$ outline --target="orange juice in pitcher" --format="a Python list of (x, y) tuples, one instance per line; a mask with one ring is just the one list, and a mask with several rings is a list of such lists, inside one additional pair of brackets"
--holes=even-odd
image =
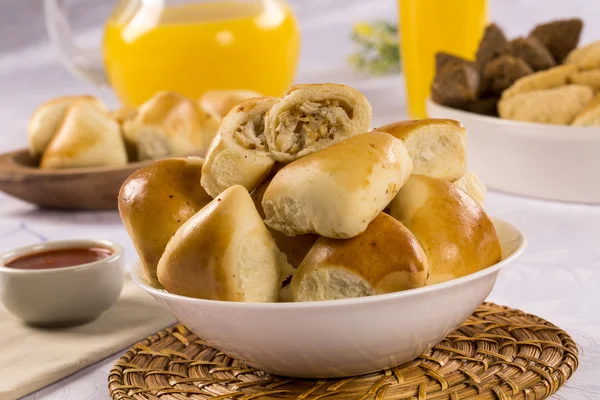
[(277, 0), (249, 1), (231, 0), (231, 1), (195, 3), (158, 7), (148, 6), (129, 14), (125, 9), (106, 23), (103, 51), (108, 80), (120, 99), (126, 104), (138, 105), (160, 90), (171, 90), (195, 99), (208, 89), (251, 89), (267, 95), (279, 96), (293, 81), (299, 49), (299, 35), (295, 19), (288, 6)]
[(111, 86), (123, 104), (137, 106), (161, 90), (175, 91), (192, 98), (199, 98), (207, 89), (226, 89), (251, 90), (278, 97), (293, 81), (299, 54), (300, 38), (297, 22), (292, 10), (285, 0), (119, 0), (105, 26), (102, 50), (79, 48), (70, 35), (67, 2), (56, 0), (45, 0), (46, 23), (51, 42), (55, 45), (64, 64), (79, 77), (100, 86)]

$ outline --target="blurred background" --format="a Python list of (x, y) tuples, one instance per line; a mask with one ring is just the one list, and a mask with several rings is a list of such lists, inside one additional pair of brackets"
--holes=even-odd
[[(118, 102), (110, 90), (97, 88), (76, 78), (61, 65), (57, 51), (51, 47), (44, 22), (42, 0), (3, 0), (0, 4), (0, 108), (0, 149), (9, 150), (26, 146), (26, 127), (28, 119), (37, 106), (53, 97), (71, 94), (87, 93), (99, 96), (110, 106), (116, 106)], [(400, 72), (382, 77), (357, 72), (348, 64), (348, 57), (356, 49), (350, 37), (354, 23), (381, 20), (397, 23), (397, 0), (289, 0), (300, 25), (302, 44), (295, 82), (314, 82), (333, 81), (353, 85), (367, 95), (374, 108), (373, 126), (406, 117), (406, 109), (403, 82)], [(501, 25), (509, 37), (526, 34), (535, 23), (573, 16), (581, 17), (585, 22), (581, 45), (600, 37), (600, 27), (594, 17), (600, 14), (600, 2), (587, 0), (490, 0), (489, 5), (489, 20)], [(115, 4), (114, 0), (66, 0), (76, 42), (82, 46), (98, 47), (102, 39), (103, 25)]]

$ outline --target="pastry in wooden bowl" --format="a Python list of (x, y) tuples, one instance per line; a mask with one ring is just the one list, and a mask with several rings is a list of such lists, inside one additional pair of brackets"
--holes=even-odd
[(139, 108), (135, 116), (123, 122), (123, 133), (129, 147), (136, 150), (136, 159), (141, 160), (157, 159), (169, 156), (204, 155), (219, 126), (220, 117), (210, 111), (201, 109), (196, 102), (181, 95), (173, 92), (161, 91), (156, 94)]
[(209, 147), (204, 165), (201, 183), (208, 193), (214, 197), (229, 187), (235, 185), (242, 185), (249, 191), (253, 190), (263, 182), (275, 164), (275, 161), (269, 152), (267, 147), (265, 133), (265, 115), (279, 99), (272, 97), (259, 97), (245, 100), (228, 113), (221, 123), (218, 133)]
[(53, 99), (39, 106), (30, 118), (28, 126), (28, 138), (30, 154), (35, 157), (41, 157), (50, 142), (58, 130), (62, 122), (69, 107), (76, 102), (88, 102), (102, 111), (106, 111), (106, 108), (100, 100), (92, 96), (82, 95), (80, 96), (66, 96)]
[(372, 221), (364, 232), (352, 238), (343, 240), (320, 237), (303, 260), (291, 281), (291, 290), (294, 301), (313, 301), (352, 298), (395, 292), (424, 286), (429, 272), (428, 261), (423, 249), (415, 237), (403, 224), (386, 214), (382, 213)]
[(377, 131), (386, 132), (403, 141), (414, 166), (413, 173), (431, 176), (452, 181), (459, 179), (465, 174), (467, 157), (466, 148), (466, 130), (459, 121), (445, 119), (425, 119), (421, 120), (412, 120), (395, 122), (375, 129)]
[(157, 264), (168, 242), (180, 226), (212, 200), (199, 184), (203, 159), (194, 157), (188, 158), (176, 158), (160, 160), (136, 171), (125, 181), (118, 195), (120, 216), (141, 260), (149, 280), (154, 284), (158, 284), (156, 273)]
[(241, 186), (235, 185), (223, 192), (181, 226), (169, 242), (158, 264), (158, 280), (171, 293), (196, 298), (242, 302), (276, 302), (279, 296), (283, 274), (290, 270), (285, 257), (279, 250), (257, 211), (247, 190)]
[(94, 103), (87, 101), (78, 101), (69, 107), (62, 122), (43, 153), (40, 163), (40, 169), (56, 169), (111, 166), (122, 166), (127, 164), (127, 156), (124, 143), (122, 139), (118, 123), (101, 110)]
[(440, 179), (415, 174), (410, 177), (389, 205), (389, 214), (405, 225), (415, 236), (423, 248), (429, 262), (429, 277), (426, 284), (434, 284), (468, 275), (500, 262), (502, 256), (499, 240), (492, 222), (483, 209), (473, 198), (451, 183)]
[(199, 103), (202, 108), (210, 110), (221, 117), (225, 117), (233, 108), (241, 103), (241, 102), (254, 97), (265, 97), (262, 94), (251, 90), (239, 90), (232, 89), (228, 90), (206, 90), (199, 100)]
[(371, 120), (372, 110), (369, 103), (363, 94), (348, 86), (329, 83), (296, 85), (288, 88), (279, 102), (272, 107), (265, 119), (265, 134), (266, 142), (270, 152), (275, 160), (281, 162), (290, 162), (304, 156), (327, 147), (357, 134), (368, 131)]
[(266, 217), (265, 222), (271, 227), (289, 236), (311, 233), (333, 238), (350, 238), (363, 232), (371, 221), (384, 209), (402, 186), (413, 170), (413, 164), (402, 141), (386, 133), (375, 131), (361, 134), (299, 159), (283, 167), (274, 177), (264, 193), (262, 204)]

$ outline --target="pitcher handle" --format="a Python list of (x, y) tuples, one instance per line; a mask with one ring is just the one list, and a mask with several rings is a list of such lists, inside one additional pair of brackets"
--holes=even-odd
[(58, 50), (61, 61), (68, 70), (80, 78), (98, 86), (109, 86), (109, 83), (99, 58), (99, 49), (83, 49), (77, 46), (74, 41), (71, 32), (71, 27), (68, 19), (66, 7), (63, 0), (44, 0), (45, 22), (50, 41), (54, 47)]

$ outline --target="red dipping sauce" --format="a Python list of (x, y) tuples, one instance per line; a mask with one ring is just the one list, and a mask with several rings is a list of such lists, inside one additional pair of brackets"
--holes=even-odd
[(28, 270), (43, 269), (52, 269), (69, 267), (94, 262), (109, 257), (114, 253), (111, 249), (100, 247), (81, 247), (79, 248), (65, 248), (45, 251), (26, 255), (15, 259), (5, 264), (6, 267), (11, 268)]

